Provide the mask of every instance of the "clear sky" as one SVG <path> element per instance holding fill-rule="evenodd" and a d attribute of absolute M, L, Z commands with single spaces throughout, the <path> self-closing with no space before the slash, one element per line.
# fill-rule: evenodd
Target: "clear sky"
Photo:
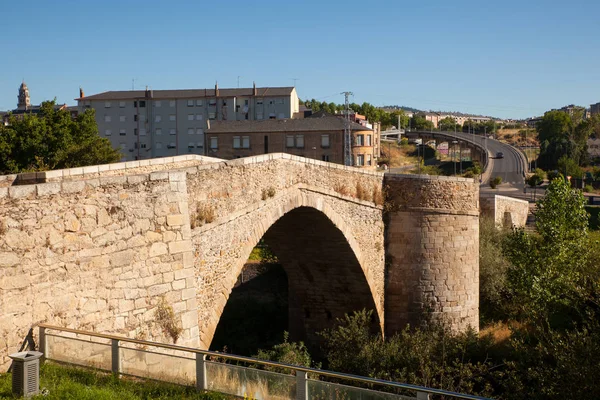
<path fill-rule="evenodd" d="M 469 112 L 508 118 L 524 118 L 572 103 L 587 106 L 600 101 L 600 0 L 570 2 L 550 0 L 490 1 L 307 1 L 288 2 L 283 0 L 229 1 L 33 1 L 2 1 L 0 9 L 0 31 L 2 42 L 0 61 L 0 110 L 16 108 L 19 84 L 25 78 L 34 104 L 56 97 L 58 101 L 73 105 L 80 85 L 88 95 L 110 90 L 130 90 L 133 84 L 136 89 L 211 88 L 217 80 L 220 87 L 236 87 L 239 78 L 240 86 L 292 86 L 295 78 L 299 97 L 343 103 L 342 91 L 353 91 L 353 102 L 367 101 L 377 106 L 395 104 L 425 109 Z"/>

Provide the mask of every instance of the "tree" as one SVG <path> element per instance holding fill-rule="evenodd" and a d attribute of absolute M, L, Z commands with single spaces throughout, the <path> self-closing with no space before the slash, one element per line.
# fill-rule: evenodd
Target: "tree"
<path fill-rule="evenodd" d="M 82 166 L 116 162 L 121 158 L 120 152 L 112 147 L 108 140 L 99 136 L 93 110 L 87 110 L 74 121 L 68 111 L 55 109 L 55 101 L 42 103 L 39 115 L 26 114 L 21 118 L 9 116 L 9 126 L 0 126 L 0 171 L 7 173 L 18 173 L 24 171 L 40 171 L 52 169 L 72 168 Z"/>
<path fill-rule="evenodd" d="M 441 131 L 453 131 L 457 128 L 457 124 L 454 118 L 450 117 L 446 117 L 438 122 L 438 126 Z"/>
<path fill-rule="evenodd" d="M 435 127 L 432 121 L 426 120 L 425 116 L 419 115 L 414 115 L 411 121 L 411 125 L 413 129 L 418 130 L 425 130 L 423 131 L 431 130 Z"/>
<path fill-rule="evenodd" d="M 545 173 L 542 169 L 538 168 L 536 168 L 533 174 L 527 178 L 527 183 L 530 187 L 534 188 L 542 183 L 544 179 Z"/>
<path fill-rule="evenodd" d="M 537 202 L 535 214 L 538 235 L 527 234 L 523 229 L 515 229 L 507 238 L 503 244 L 503 253 L 511 263 L 507 277 L 510 291 L 514 298 L 514 304 L 519 307 L 517 318 L 530 320 L 537 324 L 549 324 L 571 319 L 570 314 L 577 315 L 580 310 L 580 306 L 586 299 L 583 288 L 587 286 L 586 281 L 587 277 L 586 270 L 588 253 L 587 242 L 588 215 L 585 209 L 585 200 L 580 191 L 571 189 L 563 179 L 554 179 L 546 191 L 545 197 Z"/>

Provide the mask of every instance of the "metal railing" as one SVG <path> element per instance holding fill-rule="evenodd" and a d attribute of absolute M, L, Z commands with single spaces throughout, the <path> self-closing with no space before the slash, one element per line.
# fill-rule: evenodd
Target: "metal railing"
<path fill-rule="evenodd" d="M 301 400 L 310 400 L 309 386 L 316 383 L 336 386 L 336 392 L 345 388 L 373 393 L 372 397 L 362 394 L 358 397 L 346 397 L 364 399 L 387 398 L 408 399 L 403 395 L 394 395 L 390 393 L 317 380 L 311 377 L 319 376 L 377 386 L 383 386 L 399 390 L 415 392 L 418 400 L 429 400 L 431 395 L 439 395 L 448 398 L 485 400 L 487 398 L 443 390 L 343 373 L 317 369 L 252 358 L 182 346 L 85 331 L 55 326 L 41 323 L 37 325 L 39 329 L 39 351 L 44 354 L 44 359 L 58 361 L 65 361 L 50 356 L 49 337 L 81 341 L 97 345 L 110 346 L 110 368 L 97 367 L 101 369 L 108 370 L 118 375 L 126 375 L 144 378 L 149 377 L 125 372 L 122 368 L 122 352 L 129 350 L 151 354 L 156 354 L 195 361 L 195 386 L 198 391 L 212 390 L 220 391 L 209 385 L 209 377 L 206 370 L 216 365 L 265 372 L 251 366 L 273 367 L 288 370 L 295 372 L 295 395 L 286 398 Z M 152 347 L 195 354 L 192 359 L 165 353 L 155 353 L 145 348 Z M 107 343 L 101 343 L 83 340 L 72 336 L 62 336 L 46 332 L 49 330 L 87 336 L 91 338 L 99 338 L 107 341 Z M 207 357 L 246 363 L 252 365 L 248 367 L 241 367 L 207 360 Z M 135 349 L 122 346 L 122 344 L 131 344 L 141 346 Z M 289 375 L 266 372 L 273 375 L 280 375 L 289 379 L 294 376 Z M 71 362 L 72 364 L 92 366 L 85 363 L 85 359 L 80 362 Z M 83 357 L 79 353 L 76 357 Z"/>

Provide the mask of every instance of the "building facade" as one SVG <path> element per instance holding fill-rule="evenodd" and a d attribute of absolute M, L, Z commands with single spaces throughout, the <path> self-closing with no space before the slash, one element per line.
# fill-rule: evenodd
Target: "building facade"
<path fill-rule="evenodd" d="M 595 103 L 597 104 L 593 104 L 590 106 L 590 110 L 591 116 L 593 116 L 599 114 L 600 114 L 600 103 Z"/>
<path fill-rule="evenodd" d="M 344 131 L 345 123 L 344 119 L 333 116 L 297 119 L 238 121 L 210 121 L 210 126 L 206 132 L 206 155 L 213 157 L 228 159 L 239 158 L 269 153 L 282 152 L 339 164 L 344 164 Z M 376 168 L 379 148 L 378 137 L 373 130 L 351 121 L 350 126 L 352 137 L 352 165 L 359 167 Z"/>
<path fill-rule="evenodd" d="M 120 91 L 111 91 L 85 97 L 82 91 L 77 99 L 79 110 L 94 109 L 100 136 L 109 139 L 114 147 L 122 149 L 123 161 L 188 154 L 207 154 L 205 147 L 205 133 L 211 121 L 251 121 L 290 118 L 299 112 L 299 105 L 297 93 L 294 87 L 256 88 L 219 89 L 217 84 L 214 89 Z"/>

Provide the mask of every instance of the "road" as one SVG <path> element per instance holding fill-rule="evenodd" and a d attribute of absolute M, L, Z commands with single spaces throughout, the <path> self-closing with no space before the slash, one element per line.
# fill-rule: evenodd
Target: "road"
<path fill-rule="evenodd" d="M 514 191 L 518 191 L 522 192 L 525 185 L 523 174 L 523 164 L 518 151 L 512 146 L 493 139 L 487 139 L 487 148 L 490 156 L 488 168 L 491 169 L 489 174 L 486 174 L 490 179 L 498 176 L 502 177 L 502 182 L 507 183 L 499 188 Z M 443 132 L 461 139 L 468 140 L 486 146 L 486 140 L 484 136 L 461 133 Z M 504 158 L 496 158 L 497 152 L 503 152 Z M 488 179 L 482 183 L 482 187 L 489 187 Z"/>

